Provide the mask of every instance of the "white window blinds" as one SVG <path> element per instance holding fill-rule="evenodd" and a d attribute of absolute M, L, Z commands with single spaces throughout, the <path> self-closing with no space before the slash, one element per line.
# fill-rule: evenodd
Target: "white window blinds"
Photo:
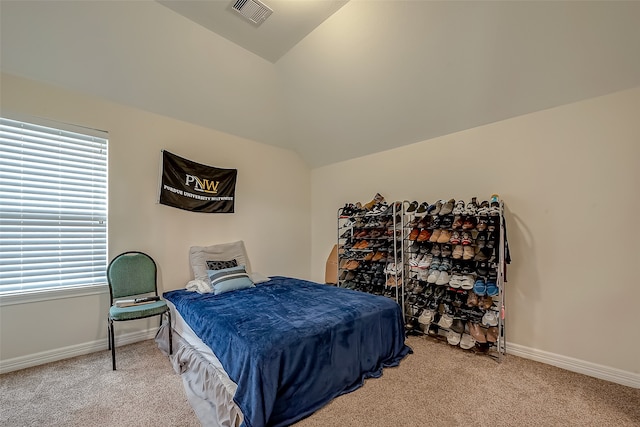
<path fill-rule="evenodd" d="M 105 138 L 37 125 L 0 117 L 0 292 L 17 291 L 101 284 L 106 283 L 107 247 L 107 144 L 106 133 L 98 133 Z"/>

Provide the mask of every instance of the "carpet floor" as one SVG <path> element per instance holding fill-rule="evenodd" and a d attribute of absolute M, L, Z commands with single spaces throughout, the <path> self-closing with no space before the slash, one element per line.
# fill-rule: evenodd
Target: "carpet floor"
<path fill-rule="evenodd" d="M 408 337 L 407 344 L 415 350 L 398 367 L 385 369 L 381 378 L 367 380 L 362 388 L 337 398 L 309 417 L 296 423 L 296 427 L 447 426 L 613 426 L 617 427 L 640 426 L 640 390 L 589 377 L 507 354 L 501 364 L 486 356 L 473 354 L 424 337 Z M 5 374 L 0 376 L 0 426 L 57 426 L 74 427 L 97 426 L 200 426 L 186 399 L 181 380 L 151 340 L 117 348 L 118 371 L 111 371 L 110 351 L 103 351 Z"/>

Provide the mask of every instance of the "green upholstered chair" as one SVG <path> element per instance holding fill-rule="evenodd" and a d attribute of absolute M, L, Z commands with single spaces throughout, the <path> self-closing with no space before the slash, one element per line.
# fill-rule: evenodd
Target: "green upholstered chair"
<path fill-rule="evenodd" d="M 164 300 L 160 300 L 148 303 L 123 307 L 117 306 L 116 301 L 129 300 L 139 298 L 158 296 L 157 291 L 157 267 L 155 261 L 147 254 L 136 251 L 129 251 L 116 256 L 109 264 L 107 270 L 107 276 L 110 293 L 111 305 L 108 318 L 108 332 L 109 348 L 112 353 L 112 360 L 113 370 L 116 370 L 114 327 L 114 321 L 124 321 L 140 319 L 155 316 L 160 316 L 160 326 L 162 326 L 162 316 L 166 314 L 168 319 L 169 335 L 169 353 L 172 354 L 171 315 L 169 308 Z"/>

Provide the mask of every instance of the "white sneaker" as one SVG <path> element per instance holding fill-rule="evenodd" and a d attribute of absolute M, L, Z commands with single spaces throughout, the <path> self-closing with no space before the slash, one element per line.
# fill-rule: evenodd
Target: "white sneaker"
<path fill-rule="evenodd" d="M 461 339 L 461 334 L 454 332 L 456 331 L 450 330 L 447 335 L 447 340 L 450 345 L 454 345 L 455 346 L 459 344 Z"/>
<path fill-rule="evenodd" d="M 432 321 L 434 317 L 434 313 L 433 310 L 424 310 L 422 314 L 419 316 L 418 321 L 421 324 L 425 325 L 429 325 Z"/>
<path fill-rule="evenodd" d="M 482 321 L 483 325 L 488 326 L 496 326 L 498 325 L 498 321 L 497 314 L 493 311 L 487 311 L 484 315 L 482 319 Z"/>
<path fill-rule="evenodd" d="M 459 344 L 461 348 L 466 349 L 470 349 L 474 346 L 476 342 L 475 340 L 470 334 L 464 333 L 461 338 Z"/>
<path fill-rule="evenodd" d="M 421 269 L 428 269 L 430 265 L 433 258 L 434 257 L 430 254 L 426 254 L 418 263 L 418 268 Z"/>
<path fill-rule="evenodd" d="M 440 286 L 446 285 L 449 281 L 450 278 L 448 272 L 446 271 L 440 271 L 440 273 L 435 283 Z"/>
<path fill-rule="evenodd" d="M 427 278 L 427 282 L 430 283 L 436 283 L 437 280 L 440 274 L 440 272 L 439 270 L 431 269 L 430 271 L 429 269 L 429 274 Z"/>

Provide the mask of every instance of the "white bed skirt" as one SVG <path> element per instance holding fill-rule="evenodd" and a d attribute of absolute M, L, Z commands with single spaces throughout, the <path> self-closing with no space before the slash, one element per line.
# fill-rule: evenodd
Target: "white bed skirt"
<path fill-rule="evenodd" d="M 172 319 L 174 323 L 172 332 L 173 344 L 173 355 L 168 355 L 168 325 L 163 324 L 155 338 L 158 347 L 170 360 L 174 369 L 182 378 L 187 398 L 201 424 L 206 427 L 239 427 L 243 420 L 243 416 L 240 410 L 233 400 L 237 386 L 228 376 L 216 356 L 193 332 L 172 306 Z"/>

